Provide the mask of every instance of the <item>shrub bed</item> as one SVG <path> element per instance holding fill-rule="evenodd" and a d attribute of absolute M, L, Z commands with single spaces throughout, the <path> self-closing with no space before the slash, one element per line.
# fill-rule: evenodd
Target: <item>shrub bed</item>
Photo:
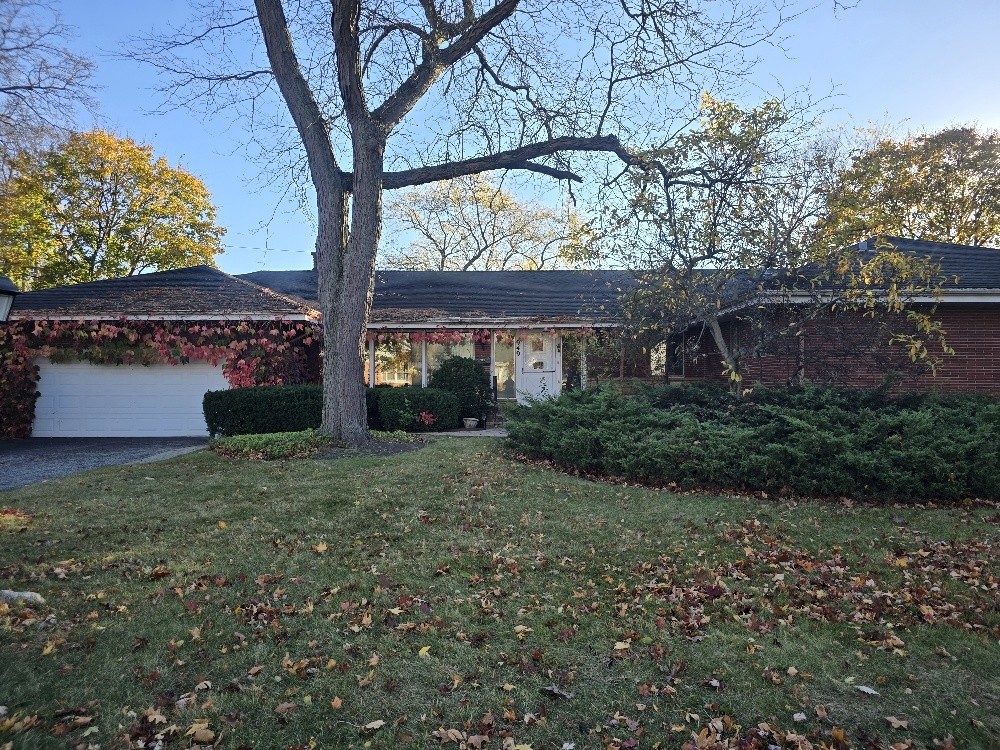
<path fill-rule="evenodd" d="M 660 386 L 644 388 L 636 395 L 624 396 L 614 388 L 569 392 L 553 400 L 511 410 L 508 421 L 509 443 L 516 451 L 588 473 L 614 476 L 660 485 L 793 493 L 799 495 L 905 501 L 1000 498 L 1000 400 L 982 395 L 907 394 L 894 397 L 881 390 L 864 391 L 832 388 L 758 389 L 739 399 L 718 388 Z"/>
<path fill-rule="evenodd" d="M 208 431 L 213 437 L 217 435 L 230 436 L 256 434 L 298 432 L 319 427 L 321 423 L 322 405 L 322 391 L 319 385 L 291 385 L 242 388 L 207 392 L 202 402 Z"/>
<path fill-rule="evenodd" d="M 405 387 L 378 389 L 378 412 L 382 429 L 387 431 L 402 430 L 421 432 L 453 429 L 459 425 L 460 407 L 458 397 L 450 392 L 434 388 Z"/>
<path fill-rule="evenodd" d="M 298 385 L 245 388 L 206 392 L 203 407 L 209 432 L 213 437 L 298 432 L 319 427 L 322 419 L 322 391 L 319 385 Z M 420 432 L 452 429 L 458 426 L 460 409 L 458 398 L 453 393 L 431 388 L 400 387 L 378 387 L 367 389 L 366 402 L 369 429 L 390 431 L 403 430 Z"/>
<path fill-rule="evenodd" d="M 210 447 L 214 452 L 227 457 L 257 460 L 270 460 L 300 458 L 307 458 L 330 443 L 329 437 L 318 435 L 311 429 L 305 431 L 239 435 L 213 440 Z"/>

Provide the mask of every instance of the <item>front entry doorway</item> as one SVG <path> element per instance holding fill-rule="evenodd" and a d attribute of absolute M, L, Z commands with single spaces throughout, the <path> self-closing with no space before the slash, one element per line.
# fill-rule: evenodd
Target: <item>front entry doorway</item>
<path fill-rule="evenodd" d="M 519 331 L 516 340 L 515 363 L 517 378 L 516 388 L 518 403 L 525 403 L 528 398 L 544 398 L 557 397 L 561 391 L 562 370 L 561 351 L 561 339 L 545 332 L 531 331 Z"/>

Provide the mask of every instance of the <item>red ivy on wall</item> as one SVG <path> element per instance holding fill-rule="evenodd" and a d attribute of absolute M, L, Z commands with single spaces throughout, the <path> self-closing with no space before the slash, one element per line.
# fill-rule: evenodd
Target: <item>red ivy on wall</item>
<path fill-rule="evenodd" d="M 39 368 L 31 362 L 34 358 L 47 357 L 53 362 L 88 361 L 98 364 L 162 364 L 181 365 L 194 360 L 223 366 L 225 377 L 234 388 L 306 382 L 317 379 L 307 355 L 308 348 L 323 335 L 321 328 L 313 323 L 272 321 L 129 321 L 123 318 L 117 321 L 13 321 L 0 327 L 0 438 L 25 438 L 30 436 L 38 392 Z"/>

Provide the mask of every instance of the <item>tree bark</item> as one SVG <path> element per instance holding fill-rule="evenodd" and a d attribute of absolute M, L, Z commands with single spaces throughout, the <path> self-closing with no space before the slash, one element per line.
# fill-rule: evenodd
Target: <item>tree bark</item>
<path fill-rule="evenodd" d="M 726 342 L 720 325 L 718 319 L 713 316 L 707 322 L 710 331 L 716 345 L 723 357 L 732 385 L 735 390 L 736 394 L 741 396 L 743 392 L 742 379 L 739 360 L 734 355 Z"/>

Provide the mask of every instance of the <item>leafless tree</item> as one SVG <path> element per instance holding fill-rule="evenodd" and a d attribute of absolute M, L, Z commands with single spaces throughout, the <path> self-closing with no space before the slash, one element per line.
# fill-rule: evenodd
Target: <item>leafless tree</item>
<path fill-rule="evenodd" d="M 5 177 L 12 155 L 18 151 L 40 145 L 46 136 L 71 125 L 74 112 L 79 105 L 92 106 L 90 79 L 93 63 L 65 48 L 71 34 L 51 5 L 41 0 L 0 0 L 0 166 L 0 177 Z"/>
<path fill-rule="evenodd" d="M 134 46 L 132 55 L 167 73 L 166 106 L 199 105 L 213 113 L 232 106 L 261 127 L 260 148 L 276 154 L 288 170 L 304 163 L 315 191 L 319 296 L 325 327 L 323 432 L 358 445 L 367 439 L 360 352 L 373 293 L 373 272 L 382 223 L 382 192 L 492 170 L 519 170 L 571 182 L 581 182 L 583 169 L 597 165 L 614 178 L 613 161 L 630 163 L 633 150 L 661 140 L 665 131 L 690 115 L 692 99 L 707 87 L 719 92 L 751 68 L 754 45 L 776 42 L 795 0 L 489 0 L 252 0 L 201 0 L 198 20 Z M 286 123 L 272 108 L 275 91 L 286 104 L 299 143 L 287 139 Z"/>

